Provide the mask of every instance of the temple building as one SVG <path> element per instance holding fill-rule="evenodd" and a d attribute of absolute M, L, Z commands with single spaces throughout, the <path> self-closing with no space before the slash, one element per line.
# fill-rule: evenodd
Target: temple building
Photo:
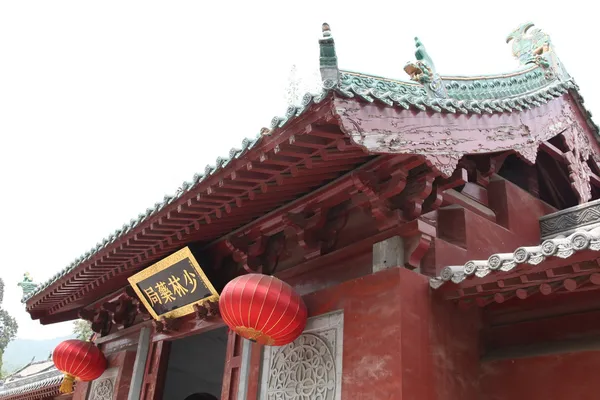
<path fill-rule="evenodd" d="M 565 70 L 547 34 L 530 24 L 523 24 L 506 38 L 521 68 L 510 73 L 469 77 L 442 75 L 421 41 L 416 38 L 416 59 L 404 66 L 406 82 L 340 69 L 331 29 L 324 23 L 319 41 L 322 92 L 306 95 L 279 118 L 182 185 L 179 191 L 138 215 L 44 283 L 32 289 L 23 299 L 30 317 L 45 325 L 81 318 L 90 321 L 96 336 L 93 341 L 107 361 L 97 379 L 76 381 L 73 393 L 61 395 L 25 387 L 1 399 L 71 398 L 75 400 L 142 399 L 183 400 L 192 393 L 207 399 L 247 400 L 552 399 L 596 399 L 600 390 L 600 290 L 600 152 L 597 129 L 572 77 Z M 63 372 L 64 357 L 54 357 Z"/>
<path fill-rule="evenodd" d="M 29 364 L 5 378 L 0 383 L 0 399 L 50 399 L 60 395 L 59 390 L 63 376 L 62 372 L 56 369 L 52 360 L 36 361 L 32 360 Z"/>

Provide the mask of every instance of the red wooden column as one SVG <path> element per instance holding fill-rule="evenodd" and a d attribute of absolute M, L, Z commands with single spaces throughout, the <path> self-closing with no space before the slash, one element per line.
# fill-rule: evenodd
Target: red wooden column
<path fill-rule="evenodd" d="M 150 343 L 150 352 L 148 356 L 142 389 L 140 400 L 161 400 L 163 397 L 163 392 L 169 355 L 170 347 L 171 342 L 163 341 L 159 341 Z"/>
<path fill-rule="evenodd" d="M 236 335 L 234 331 L 230 330 L 228 332 L 228 343 L 227 347 L 225 369 L 224 373 L 221 400 L 237 400 L 237 396 L 239 385 L 240 369 L 242 358 L 242 339 L 240 336 Z"/>

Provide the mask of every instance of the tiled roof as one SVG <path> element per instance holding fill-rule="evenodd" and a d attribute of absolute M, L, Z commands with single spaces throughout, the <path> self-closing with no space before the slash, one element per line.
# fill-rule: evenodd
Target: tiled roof
<path fill-rule="evenodd" d="M 0 389 L 0 399 L 5 399 L 26 393 L 53 386 L 59 386 L 63 378 L 63 374 L 59 371 L 55 369 L 49 377 L 48 374 L 42 374 L 45 378 L 28 383 L 14 388 L 6 389 Z"/>
<path fill-rule="evenodd" d="M 46 371 L 54 370 L 54 364 L 52 360 L 44 360 L 42 361 L 33 362 L 24 367 L 20 370 L 12 374 L 5 379 L 5 386 L 10 387 L 13 385 L 18 385 L 24 380 L 33 375 L 38 375 Z"/>
<path fill-rule="evenodd" d="M 507 272 L 514 270 L 520 264 L 538 265 L 549 257 L 557 257 L 565 259 L 580 251 L 589 250 L 600 251 L 600 227 L 590 230 L 580 229 L 568 236 L 559 236 L 543 241 L 539 246 L 520 247 L 512 253 L 493 254 L 486 260 L 472 260 L 463 265 L 457 266 L 447 266 L 441 272 L 440 276 L 430 279 L 430 285 L 433 289 L 437 289 L 447 282 L 459 283 L 471 277 L 482 278 L 492 273 Z"/>
<path fill-rule="evenodd" d="M 347 97 L 353 97 L 357 96 L 369 102 L 376 101 L 389 106 L 398 106 L 408 109 L 412 108 L 423 111 L 433 111 L 438 112 L 488 114 L 521 111 L 542 105 L 555 98 L 561 96 L 571 90 L 578 90 L 577 86 L 572 79 L 563 82 L 557 81 L 545 85 L 537 79 L 537 70 L 533 69 L 523 73 L 523 76 L 514 76 L 502 79 L 498 77 L 474 79 L 469 81 L 444 80 L 449 92 L 455 97 L 443 98 L 430 97 L 421 86 L 407 82 L 390 80 L 351 72 L 342 72 L 339 91 L 343 95 Z"/>
<path fill-rule="evenodd" d="M 316 94 L 306 93 L 301 100 L 300 105 L 289 105 L 284 116 L 280 117 L 274 117 L 271 122 L 271 130 L 264 129 L 253 138 L 247 138 L 243 140 L 239 148 L 232 148 L 227 156 L 217 158 L 214 165 L 208 165 L 204 168 L 204 172 L 195 174 L 192 180 L 184 182 L 173 195 L 165 195 L 162 201 L 157 203 L 152 207 L 143 212 L 103 239 L 87 252 L 80 256 L 48 280 L 40 285 L 28 295 L 22 298 L 22 302 L 29 300 L 73 270 L 79 265 L 90 258 L 144 221 L 152 217 L 159 211 L 188 192 L 219 171 L 233 161 L 241 157 L 251 149 L 260 143 L 264 135 L 284 126 L 293 119 L 301 115 L 310 105 L 321 102 L 331 90 L 324 89 L 321 93 Z"/>
<path fill-rule="evenodd" d="M 368 102 L 377 102 L 391 107 L 398 106 L 409 109 L 435 112 L 489 114 L 520 111 L 539 106 L 570 91 L 579 102 L 579 106 L 591 128 L 598 132 L 600 128 L 591 121 L 591 114 L 582 107 L 583 100 L 577 92 L 578 87 L 571 78 L 561 80 L 556 75 L 549 79 L 540 66 L 530 67 L 508 74 L 472 77 L 440 77 L 448 96 L 445 98 L 433 96 L 419 83 L 396 80 L 353 72 L 337 70 L 337 58 L 329 27 L 324 28 L 324 37 L 321 41 L 321 68 L 324 87 L 319 94 L 305 94 L 298 106 L 290 105 L 284 116 L 272 118 L 270 130 L 264 129 L 254 138 L 245 138 L 239 149 L 233 148 L 226 157 L 218 157 L 214 165 L 207 165 L 203 173 L 196 174 L 191 181 L 184 182 L 175 195 L 168 195 L 162 200 L 106 237 L 90 250 L 76 259 L 61 271 L 39 286 L 21 301 L 25 302 L 36 296 L 96 254 L 168 205 L 199 185 L 234 160 L 244 156 L 249 150 L 260 144 L 264 134 L 276 134 L 278 129 L 302 114 L 314 103 L 319 103 L 334 92 L 338 95 L 348 97 L 359 97 Z M 333 80 L 330 76 L 338 76 L 338 81 Z"/>

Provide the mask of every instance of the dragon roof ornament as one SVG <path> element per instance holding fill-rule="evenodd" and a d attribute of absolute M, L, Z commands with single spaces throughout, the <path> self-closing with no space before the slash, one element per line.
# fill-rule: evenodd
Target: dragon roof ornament
<path fill-rule="evenodd" d="M 412 80 L 422 84 L 429 95 L 438 98 L 447 98 L 448 96 L 444 85 L 440 76 L 437 72 L 433 61 L 423 44 L 418 37 L 414 37 L 416 47 L 415 56 L 417 60 L 416 62 L 408 62 L 404 68 L 405 72 L 409 75 Z"/>
<path fill-rule="evenodd" d="M 570 79 L 570 77 L 555 53 L 549 35 L 538 28 L 533 28 L 534 24 L 530 22 L 521 25 L 506 37 L 507 44 L 512 42 L 512 51 L 515 58 L 517 58 L 522 65 L 529 65 L 534 64 L 539 66 L 545 70 L 547 79 L 557 79 L 562 81 Z"/>

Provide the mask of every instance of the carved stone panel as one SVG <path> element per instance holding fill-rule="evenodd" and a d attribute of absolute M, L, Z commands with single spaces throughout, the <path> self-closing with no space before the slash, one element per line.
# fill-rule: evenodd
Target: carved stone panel
<path fill-rule="evenodd" d="M 343 311 L 338 311 L 309 319 L 306 329 L 296 341 L 283 347 L 266 347 L 263 354 L 262 373 L 260 400 L 341 400 L 342 364 L 343 336 Z"/>
<path fill-rule="evenodd" d="M 560 235 L 567 236 L 579 229 L 583 229 L 590 230 L 600 225 L 600 200 L 596 200 L 547 215 L 540 218 L 540 227 L 542 239 L 548 239 Z"/>
<path fill-rule="evenodd" d="M 113 400 L 115 391 L 115 384 L 118 372 L 118 368 L 112 368 L 102 373 L 104 374 L 92 382 L 88 396 L 88 400 Z"/>

